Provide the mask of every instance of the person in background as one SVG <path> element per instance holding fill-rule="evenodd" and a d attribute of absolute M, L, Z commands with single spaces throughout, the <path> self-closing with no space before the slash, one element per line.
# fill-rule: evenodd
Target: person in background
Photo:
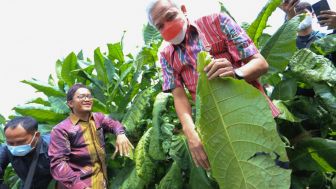
<path fill-rule="evenodd" d="M 4 127 L 4 131 L 6 139 L 6 144 L 0 147 L 0 189 L 7 188 L 2 182 L 5 170 L 10 162 L 15 172 L 21 180 L 21 188 L 29 189 L 46 189 L 53 178 L 50 173 L 50 160 L 48 154 L 48 147 L 50 139 L 49 135 L 41 135 L 38 129 L 38 123 L 33 117 L 16 117 L 8 122 Z"/>
<path fill-rule="evenodd" d="M 106 133 L 112 133 L 116 134 L 116 149 L 115 153 L 119 152 L 121 156 L 128 156 L 129 152 L 133 147 L 126 136 L 124 128 L 119 122 L 107 117 L 101 113 L 92 113 L 93 97 L 90 91 L 85 85 L 79 84 L 75 84 L 67 91 L 67 103 L 71 111 L 70 116 L 54 127 L 51 132 L 51 140 L 49 148 L 49 154 L 51 161 L 51 174 L 57 182 L 57 188 L 61 189 L 65 188 L 70 189 L 104 189 L 108 187 L 105 147 L 104 137 Z"/>
<path fill-rule="evenodd" d="M 300 24 L 298 27 L 298 31 L 296 41 L 296 45 L 298 49 L 307 48 L 309 48 L 312 43 L 316 40 L 326 36 L 326 34 L 313 30 L 312 22 L 315 15 L 312 8 L 311 4 L 307 2 L 301 2 L 298 0 L 290 0 L 288 1 L 284 1 L 280 7 L 286 14 L 286 19 L 288 20 L 292 18 L 297 15 L 305 13 L 306 15 L 304 19 Z"/>
<path fill-rule="evenodd" d="M 195 129 L 195 125 L 192 116 L 191 106 L 184 88 L 185 86 L 191 95 L 193 100 L 195 100 L 198 77 L 196 61 L 198 53 L 203 50 L 210 52 L 214 59 L 204 70 L 207 74 L 210 80 L 219 77 L 231 77 L 244 80 L 248 82 L 260 90 L 265 96 L 269 103 L 273 116 L 277 116 L 279 112 L 265 94 L 261 86 L 257 80 L 263 74 L 267 72 L 269 65 L 242 28 L 227 15 L 218 13 L 202 17 L 193 22 L 189 21 L 186 15 L 186 6 L 181 6 L 171 0 L 156 0 L 148 3 L 147 9 L 147 13 L 149 21 L 160 33 L 164 40 L 169 43 L 160 54 L 160 60 L 163 76 L 163 92 L 172 92 L 176 111 L 183 128 L 183 131 L 187 139 L 192 157 L 196 165 L 208 170 L 210 167 L 209 162 L 202 143 Z"/>

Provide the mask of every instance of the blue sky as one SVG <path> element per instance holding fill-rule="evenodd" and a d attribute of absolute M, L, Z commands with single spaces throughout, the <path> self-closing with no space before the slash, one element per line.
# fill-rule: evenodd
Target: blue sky
<path fill-rule="evenodd" d="M 82 48 L 86 57 L 92 57 L 92 53 L 96 47 L 100 47 L 104 50 L 107 43 L 119 41 L 124 30 L 126 33 L 124 43 L 126 52 L 137 52 L 137 46 L 142 46 L 142 26 L 146 21 L 145 8 L 146 0 L 125 0 L 121 1 L 101 0 L 59 0 L 55 1 L 49 0 L 0 0 L 0 21 L 1 25 L 0 36 L 0 84 L 1 88 L 0 97 L 0 114 L 7 116 L 11 114 L 11 109 L 17 105 L 22 104 L 29 100 L 38 96 L 32 88 L 20 82 L 21 80 L 35 78 L 46 82 L 50 73 L 54 74 L 55 64 L 56 60 L 64 57 L 72 51 L 78 53 Z M 255 18 L 267 0 L 221 0 L 238 22 L 252 22 Z M 219 10 L 219 6 L 216 0 L 186 0 L 185 2 L 191 19 Z M 268 23 L 274 27 L 267 30 L 270 33 L 274 32 L 283 22 L 284 15 L 282 11 L 278 9 L 270 19 Z M 315 2 L 314 0 L 308 2 Z"/>

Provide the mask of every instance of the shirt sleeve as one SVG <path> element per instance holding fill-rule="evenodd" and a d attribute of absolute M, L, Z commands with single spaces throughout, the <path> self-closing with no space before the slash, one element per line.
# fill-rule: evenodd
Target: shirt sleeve
<path fill-rule="evenodd" d="M 101 124 L 102 126 L 105 131 L 113 133 L 117 135 L 126 133 L 125 132 L 125 129 L 122 124 L 118 121 L 110 118 L 101 113 L 97 113 L 98 119 L 101 120 Z"/>
<path fill-rule="evenodd" d="M 165 58 L 165 53 L 161 52 L 160 55 L 160 59 L 162 74 L 163 81 L 162 88 L 163 92 L 169 92 L 173 89 L 179 87 L 183 87 L 181 80 L 181 78 L 179 74 L 175 72 L 169 63 L 166 57 Z"/>
<path fill-rule="evenodd" d="M 59 128 L 55 128 L 51 131 L 50 138 L 50 143 L 48 151 L 48 155 L 50 156 L 50 164 L 51 174 L 55 180 L 62 183 L 64 185 L 68 188 L 71 189 L 83 189 L 87 187 L 88 187 L 85 183 L 80 180 L 80 176 L 74 172 L 70 166 L 69 165 L 69 157 L 71 152 L 69 139 L 68 138 L 68 134 L 63 130 Z"/>
<path fill-rule="evenodd" d="M 228 52 L 229 52 L 235 62 L 237 62 L 249 57 L 260 52 L 258 50 L 256 47 L 253 42 L 242 28 L 228 16 L 227 16 L 223 14 L 219 14 L 220 26 L 222 31 L 227 37 Z"/>
<path fill-rule="evenodd" d="M 8 151 L 5 149 L 7 148 L 5 145 L 1 145 L 0 148 L 0 186 L 3 182 L 3 178 L 5 171 L 5 170 L 9 163 Z"/>

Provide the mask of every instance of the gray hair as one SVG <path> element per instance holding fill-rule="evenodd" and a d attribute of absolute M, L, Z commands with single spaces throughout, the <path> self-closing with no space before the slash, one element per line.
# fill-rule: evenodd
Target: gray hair
<path fill-rule="evenodd" d="M 147 2 L 146 11 L 148 20 L 151 25 L 153 25 L 154 24 L 152 18 L 152 14 L 151 16 L 152 11 L 155 6 L 160 0 L 150 0 Z M 165 0 L 171 3 L 172 5 L 173 6 L 174 6 L 179 9 L 181 8 L 180 4 L 181 3 L 176 1 L 176 0 Z"/>

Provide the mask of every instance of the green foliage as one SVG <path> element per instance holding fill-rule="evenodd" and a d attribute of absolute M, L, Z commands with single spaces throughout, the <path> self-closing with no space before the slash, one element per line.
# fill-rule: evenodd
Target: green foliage
<path fill-rule="evenodd" d="M 279 155 L 282 161 L 286 161 L 287 157 L 285 147 L 277 133 L 276 128 L 272 115 L 265 98 L 257 89 L 243 81 L 227 78 L 224 79 L 220 78 L 212 80 L 208 80 L 205 71 L 199 72 L 199 80 L 197 88 L 197 101 L 196 106 L 197 112 L 196 125 L 208 156 L 211 167 L 211 172 L 221 188 L 289 188 L 290 182 L 290 170 L 286 170 L 281 168 L 276 165 L 271 155 L 275 153 Z M 198 70 L 202 70 L 211 60 L 209 54 L 201 51 L 198 55 Z M 256 155 L 259 153 L 265 154 L 263 155 Z"/>
<path fill-rule="evenodd" d="M 169 170 L 163 179 L 161 180 L 157 189 L 181 189 L 183 185 L 182 174 L 181 168 L 180 168 L 176 162 L 174 162 Z"/>
<path fill-rule="evenodd" d="M 278 84 L 272 82 L 271 78 L 276 74 L 284 71 L 287 66 L 289 62 L 290 57 L 294 54 L 297 49 L 295 39 L 296 41 L 296 36 L 297 28 L 302 18 L 297 16 L 288 21 L 278 29 L 276 33 L 272 35 L 272 36 L 263 47 L 261 50 L 261 54 L 262 54 L 269 64 L 269 70 L 267 74 L 262 77 L 264 83 L 269 83 L 273 85 Z"/>
<path fill-rule="evenodd" d="M 310 49 L 314 52 L 318 54 L 325 55 L 329 54 L 336 51 L 336 34 L 332 34 L 317 40 L 313 42 L 311 46 L 310 45 Z"/>
<path fill-rule="evenodd" d="M 259 39 L 262 34 L 263 30 L 267 27 L 266 26 L 268 19 L 274 11 L 282 2 L 282 0 L 269 0 L 258 15 L 256 19 L 254 20 L 250 26 L 247 31 L 247 33 L 256 45 L 258 45 L 258 43 Z"/>

